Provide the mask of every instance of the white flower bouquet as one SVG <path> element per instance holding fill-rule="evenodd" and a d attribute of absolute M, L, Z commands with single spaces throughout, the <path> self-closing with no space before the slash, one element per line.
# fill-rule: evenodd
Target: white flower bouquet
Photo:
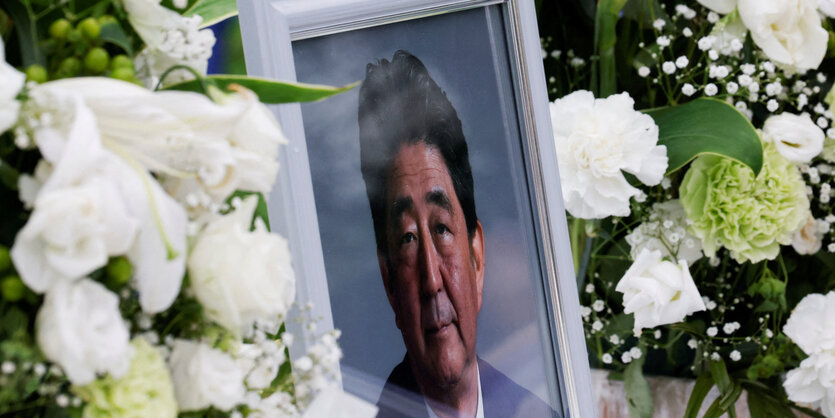
<path fill-rule="evenodd" d="M 237 13 L 234 0 L 8 0 L 0 6 L 0 282 L 0 415 L 41 416 L 298 416 L 319 392 L 331 386 L 340 356 L 336 332 L 323 333 L 293 371 L 287 353 L 293 338 L 282 325 L 295 299 L 295 281 L 287 241 L 269 230 L 265 201 L 278 173 L 277 155 L 286 140 L 266 104 L 321 99 L 344 90 L 236 76 L 205 76 L 215 37 L 206 26 Z"/>
<path fill-rule="evenodd" d="M 835 417 L 835 280 L 835 220 L 832 185 L 835 180 L 835 131 L 833 124 L 835 49 L 835 2 L 807 0 L 603 0 L 595 2 L 574 1 L 540 5 L 540 29 L 551 103 L 551 114 L 565 205 L 570 217 L 570 231 L 591 365 L 611 370 L 610 377 L 623 380 L 632 417 L 652 417 L 654 403 L 644 373 L 697 378 L 684 416 L 696 417 L 710 387 L 717 386 L 720 396 L 705 408 L 708 416 L 735 415 L 734 404 L 746 391 L 751 417 L 793 416 L 798 410 L 810 416 Z"/>

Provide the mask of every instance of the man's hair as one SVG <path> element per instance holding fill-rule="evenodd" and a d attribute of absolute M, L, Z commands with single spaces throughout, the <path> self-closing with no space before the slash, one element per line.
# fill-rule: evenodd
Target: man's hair
<path fill-rule="evenodd" d="M 389 173 L 395 157 L 402 146 L 421 142 L 438 150 L 443 158 L 465 217 L 469 238 L 473 236 L 477 223 L 472 172 L 468 155 L 468 148 L 457 113 L 445 94 L 430 76 L 426 68 L 420 60 L 406 51 L 400 50 L 395 53 L 391 62 L 384 59 L 367 65 L 366 76 L 359 93 L 359 108 L 358 112 L 361 168 L 371 209 L 378 250 L 387 255 L 386 234 L 386 194 Z"/>

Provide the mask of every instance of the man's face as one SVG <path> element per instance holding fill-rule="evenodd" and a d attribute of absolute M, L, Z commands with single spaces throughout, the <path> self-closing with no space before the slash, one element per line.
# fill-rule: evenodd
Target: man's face
<path fill-rule="evenodd" d="M 477 318 L 481 305 L 484 265 L 483 232 L 479 222 L 471 240 L 468 236 L 465 218 L 442 156 L 434 147 L 419 143 L 401 146 L 389 174 L 386 201 L 386 231 L 388 262 L 381 253 L 380 265 L 389 300 L 394 312 L 416 374 L 423 381 L 433 382 L 437 387 L 444 388 L 459 381 L 464 371 L 475 363 Z"/>

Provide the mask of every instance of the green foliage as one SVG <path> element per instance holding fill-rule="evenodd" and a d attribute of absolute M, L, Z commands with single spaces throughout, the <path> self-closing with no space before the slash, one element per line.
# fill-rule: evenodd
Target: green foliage
<path fill-rule="evenodd" d="M 697 418 L 699 410 L 706 396 L 714 384 L 712 377 L 709 373 L 702 373 L 696 380 L 686 407 L 684 418 Z"/>
<path fill-rule="evenodd" d="M 646 112 L 654 119 L 659 129 L 659 144 L 667 147 L 668 159 L 668 173 L 678 170 L 698 156 L 706 154 L 721 155 L 746 165 L 754 171 L 755 175 L 760 172 L 763 162 L 763 152 L 759 135 L 750 122 L 735 108 L 719 100 L 708 98 L 700 98 L 683 105 L 653 109 Z"/>
<path fill-rule="evenodd" d="M 757 295 L 761 296 L 764 300 L 755 310 L 757 312 L 772 312 L 778 309 L 787 310 L 786 293 L 786 283 L 777 278 L 775 274 L 766 268 L 763 273 L 759 281 L 752 284 L 748 289 L 747 293 L 751 296 Z"/>
<path fill-rule="evenodd" d="M 624 386 L 630 414 L 630 418 L 651 418 L 653 413 L 654 408 L 651 390 L 647 381 L 643 374 L 642 368 L 645 360 L 644 355 L 641 358 L 632 360 L 627 366 L 624 372 Z"/>
<path fill-rule="evenodd" d="M 616 92 L 615 47 L 617 38 L 616 33 L 616 27 L 618 19 L 618 15 L 627 2 L 626 0 L 599 0 L 595 18 L 595 47 L 598 57 L 598 64 L 592 67 L 592 89 L 596 97 L 607 97 Z"/>
<path fill-rule="evenodd" d="M 238 75 L 209 75 L 204 80 L 207 85 L 213 85 L 225 91 L 232 85 L 239 85 L 249 89 L 257 94 L 261 102 L 271 104 L 277 104 L 297 102 L 308 102 L 317 101 L 350 90 L 359 84 L 358 82 L 342 87 L 337 87 L 300 83 L 285 82 L 261 78 Z M 203 92 L 206 87 L 198 80 L 191 80 L 164 87 L 168 90 L 173 90 Z"/>
<path fill-rule="evenodd" d="M 198 0 L 182 14 L 186 16 L 198 15 L 202 17 L 203 21 L 200 27 L 207 27 L 237 15 L 237 7 L 236 0 Z"/>

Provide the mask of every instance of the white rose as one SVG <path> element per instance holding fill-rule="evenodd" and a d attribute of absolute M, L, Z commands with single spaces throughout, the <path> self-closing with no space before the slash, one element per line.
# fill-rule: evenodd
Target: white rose
<path fill-rule="evenodd" d="M 233 358 L 221 351 L 210 347 L 206 344 L 184 340 L 175 340 L 169 360 L 169 365 L 174 386 L 176 398 L 181 411 L 199 410 L 213 406 L 224 411 L 228 411 L 243 401 L 245 392 L 243 381 L 244 376 Z"/>
<path fill-rule="evenodd" d="M 147 46 L 139 55 L 136 62 L 137 74 L 145 83 L 148 88 L 154 88 L 163 72 L 175 65 L 185 65 L 205 75 L 215 38 L 211 29 L 199 30 L 202 20 L 199 16 L 185 17 L 161 5 L 159 0 L 122 0 L 128 16 L 128 20 Z M 194 78 L 190 72 L 178 69 L 165 79 L 166 84 Z"/>
<path fill-rule="evenodd" d="M 287 242 L 282 238 L 265 230 L 262 223 L 258 222 L 255 231 L 250 232 L 250 226 L 257 200 L 252 196 L 244 200 L 235 212 L 212 221 L 198 237 L 188 261 L 191 283 L 197 298 L 206 309 L 208 317 L 233 332 L 247 335 L 256 319 L 273 319 L 286 313 L 295 298 L 295 282 Z"/>
<path fill-rule="evenodd" d="M 818 6 L 821 12 L 828 16 L 828 17 L 835 18 L 835 0 L 818 0 Z"/>
<path fill-rule="evenodd" d="M 662 260 L 661 252 L 644 249 L 638 256 L 616 286 L 616 291 L 623 293 L 624 313 L 634 313 L 634 329 L 637 334 L 641 329 L 679 322 L 692 313 L 706 309 L 698 290 L 693 281 L 685 261 L 681 259 L 678 263 Z"/>
<path fill-rule="evenodd" d="M 0 40 L 0 133 L 2 133 L 14 125 L 18 118 L 18 114 L 20 107 L 20 103 L 15 99 L 25 83 L 25 75 L 14 68 L 5 61 L 5 47 L 1 38 Z"/>
<path fill-rule="evenodd" d="M 835 312 L 835 290 L 825 295 L 821 294 L 810 294 L 806 296 L 797 304 L 783 329 L 784 333 L 802 349 L 805 353 L 810 355 L 826 351 L 835 350 Z"/>
<path fill-rule="evenodd" d="M 737 0 L 698 0 L 698 2 L 707 8 L 721 14 L 727 14 L 733 11 L 736 7 Z"/>
<path fill-rule="evenodd" d="M 108 373 L 115 378 L 119 378 L 129 369 L 132 352 L 129 343 L 129 332 L 120 313 L 118 297 L 100 284 L 87 278 L 74 281 L 60 281 L 45 298 L 36 320 L 36 338 L 45 357 L 61 366 L 68 378 L 73 384 L 82 385 L 92 382 L 98 373 Z"/>
<path fill-rule="evenodd" d="M 817 12 L 815 0 L 739 0 L 738 7 L 741 18 L 750 31 L 754 41 L 771 60 L 801 71 L 818 68 L 823 59 L 827 48 L 828 34 L 821 24 L 821 19 Z"/>
<path fill-rule="evenodd" d="M 765 140 L 774 143 L 779 153 L 788 160 L 797 163 L 808 163 L 822 151 L 825 137 L 824 133 L 811 119 L 807 114 L 797 115 L 785 113 L 768 117 L 763 126 L 763 133 L 765 133 Z"/>
<path fill-rule="evenodd" d="M 828 417 L 835 416 L 835 356 L 831 353 L 820 353 L 811 356 L 803 360 L 798 368 L 789 371 L 783 384 L 789 399 L 795 402 L 809 405 L 814 409 L 820 408 L 824 415 Z"/>
<path fill-rule="evenodd" d="M 639 195 L 640 191 L 629 184 L 622 171 L 632 173 L 644 184 L 655 185 L 660 182 L 667 168 L 666 146 L 658 146 L 658 129 L 651 117 L 634 110 L 634 100 L 626 93 L 613 95 L 605 99 L 595 99 L 590 91 L 577 91 L 553 102 L 550 109 L 558 159 L 563 196 L 567 210 L 574 216 L 587 219 L 611 216 L 627 216 L 630 212 L 629 201 L 631 197 Z"/>
<path fill-rule="evenodd" d="M 825 231 L 821 231 L 820 223 L 810 212 L 806 222 L 793 236 L 791 245 L 798 254 L 807 255 L 811 255 L 816 253 L 821 249 L 823 236 Z"/>

